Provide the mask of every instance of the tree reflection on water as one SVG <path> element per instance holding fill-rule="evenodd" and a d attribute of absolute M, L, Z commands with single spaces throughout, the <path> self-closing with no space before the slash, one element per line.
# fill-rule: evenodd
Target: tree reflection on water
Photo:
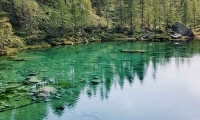
<path fill-rule="evenodd" d="M 148 67 L 151 65 L 153 67 L 152 76 L 155 80 L 156 78 L 157 66 L 163 66 L 169 63 L 173 59 L 175 59 L 177 68 L 184 63 L 190 63 L 190 58 L 199 53 L 200 51 L 200 41 L 195 40 L 188 44 L 183 42 L 176 46 L 173 44 L 168 42 L 166 43 L 134 42 L 98 43 L 83 45 L 45 49 L 34 51 L 27 51 L 19 54 L 17 57 L 26 57 L 31 58 L 27 61 L 21 62 L 11 61 L 7 58 L 1 58 L 0 65 L 0 74 L 1 72 L 0 80 L 3 82 L 12 80 L 15 81 L 22 81 L 27 75 L 29 71 L 34 71 L 39 73 L 36 77 L 46 77 L 49 79 L 55 79 L 57 86 L 63 87 L 64 91 L 60 99 L 56 99 L 49 102 L 36 103 L 29 106 L 0 113 L 1 117 L 0 120 L 15 119 L 26 120 L 44 119 L 49 111 L 53 111 L 54 114 L 58 116 L 62 116 L 64 109 L 74 109 L 79 100 L 80 94 L 86 93 L 89 98 L 99 95 L 102 101 L 109 98 L 111 88 L 117 84 L 118 84 L 122 90 L 126 81 L 131 85 L 132 85 L 137 77 L 140 81 L 141 85 L 145 84 L 144 78 L 145 78 L 148 71 Z M 122 53 L 119 51 L 124 49 L 127 50 L 148 50 L 144 53 Z M 41 72 L 41 70 L 45 70 L 47 72 Z M 0 99 L 2 101 L 6 99 Z"/>

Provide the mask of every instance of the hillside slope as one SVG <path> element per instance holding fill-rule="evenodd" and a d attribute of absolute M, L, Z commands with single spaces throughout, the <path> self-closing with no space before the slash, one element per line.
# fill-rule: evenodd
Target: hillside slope
<path fill-rule="evenodd" d="M 199 10 L 200 0 L 189 0 L 191 1 L 181 0 L 174 1 L 168 0 L 161 0 L 163 1 L 155 0 L 143 0 L 139 1 L 129 0 L 0 0 L 0 41 L 1 45 L 0 49 L 21 47 L 31 45 L 39 45 L 43 44 L 58 45 L 71 43 L 68 41 L 79 42 L 77 43 L 92 41 L 101 39 L 106 40 L 112 39 L 114 37 L 122 37 L 135 34 L 135 33 L 139 34 L 143 32 L 143 28 L 148 27 L 156 31 L 158 30 L 166 33 L 173 23 L 180 22 L 197 31 L 198 33 L 199 27 L 198 26 L 200 22 L 200 8 Z"/>

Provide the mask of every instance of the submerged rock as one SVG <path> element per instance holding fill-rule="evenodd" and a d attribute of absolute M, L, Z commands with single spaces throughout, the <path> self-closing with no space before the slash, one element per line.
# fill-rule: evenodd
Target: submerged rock
<path fill-rule="evenodd" d="M 51 94 L 40 93 L 39 92 L 37 96 L 40 97 L 49 97 L 50 95 Z"/>
<path fill-rule="evenodd" d="M 68 94 L 72 94 L 70 95 L 76 94 L 71 90 L 66 90 L 67 95 Z"/>
<path fill-rule="evenodd" d="M 20 86 L 20 84 L 13 84 L 11 85 L 7 87 L 6 86 L 6 90 L 8 90 L 16 88 Z"/>
<path fill-rule="evenodd" d="M 49 83 L 55 84 L 53 83 L 55 83 L 55 79 L 54 78 L 50 78 L 52 79 L 49 79 Z"/>
<path fill-rule="evenodd" d="M 41 70 L 39 71 L 41 72 L 47 72 L 48 70 L 43 69 Z"/>
<path fill-rule="evenodd" d="M 9 98 L 7 99 L 14 97 L 11 95 L 9 95 L 5 98 Z"/>
<path fill-rule="evenodd" d="M 8 108 L 6 107 L 10 107 L 10 105 L 9 105 L 4 101 L 0 102 L 0 103 L 2 106 Z"/>
<path fill-rule="evenodd" d="M 38 73 L 34 72 L 30 73 L 29 72 L 28 76 L 33 76 L 38 75 Z"/>
<path fill-rule="evenodd" d="M 19 58 L 15 56 L 8 56 L 7 58 L 14 61 L 27 61 L 29 59 L 25 57 L 26 58 Z"/>
<path fill-rule="evenodd" d="M 46 86 L 48 83 L 47 81 L 41 81 L 43 82 L 39 82 L 35 85 L 38 87 Z"/>
<path fill-rule="evenodd" d="M 26 92 L 28 90 L 25 86 L 21 86 L 23 87 L 16 88 L 16 90 L 22 92 Z"/>
<path fill-rule="evenodd" d="M 31 93 L 25 93 L 30 96 L 32 96 L 36 94 L 33 92 L 29 92 Z"/>
<path fill-rule="evenodd" d="M 55 96 L 56 99 L 60 99 L 62 97 L 60 96 Z"/>
<path fill-rule="evenodd" d="M 38 93 L 37 96 L 40 97 L 47 97 L 51 95 L 51 94 L 55 94 L 57 91 L 58 90 L 53 87 L 47 86 L 44 87 L 40 88 L 37 93 Z"/>
<path fill-rule="evenodd" d="M 1 106 L 0 105 L 0 109 L 5 109 L 7 107 Z"/>
<path fill-rule="evenodd" d="M 90 82 L 93 84 L 99 84 L 101 81 L 97 79 L 95 79 Z"/>
<path fill-rule="evenodd" d="M 28 80 L 28 82 L 33 83 L 38 83 L 42 81 L 40 80 L 35 76 L 33 76 L 29 78 L 31 79 Z"/>
<path fill-rule="evenodd" d="M 19 98 L 15 99 L 15 101 L 22 101 L 20 100 L 22 99 Z"/>
<path fill-rule="evenodd" d="M 14 59 L 14 61 L 27 61 L 29 59 L 25 58 L 16 58 L 18 59 Z"/>
<path fill-rule="evenodd" d="M 93 79 L 98 79 L 100 77 L 96 76 L 93 76 Z"/>
<path fill-rule="evenodd" d="M 63 96 L 60 94 L 56 94 L 56 96 L 61 97 Z"/>

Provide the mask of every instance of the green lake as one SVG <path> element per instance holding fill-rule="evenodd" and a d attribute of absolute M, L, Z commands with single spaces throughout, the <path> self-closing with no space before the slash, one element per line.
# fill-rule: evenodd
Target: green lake
<path fill-rule="evenodd" d="M 0 58 L 0 120 L 200 120 L 200 41 L 195 40 L 187 43 L 185 42 L 175 44 L 168 42 L 163 43 L 153 42 L 129 42 L 93 43 L 81 45 L 57 47 L 44 49 L 24 51 L 14 56 Z M 28 94 L 30 87 L 35 84 L 25 84 L 24 81 L 31 76 L 43 81 L 50 81 L 46 86 L 51 86 L 58 90 L 55 96 L 48 99 L 40 99 L 35 96 Z M 146 52 L 128 53 L 124 52 L 120 52 L 120 50 L 146 50 Z M 40 86 L 35 89 L 40 89 Z"/>

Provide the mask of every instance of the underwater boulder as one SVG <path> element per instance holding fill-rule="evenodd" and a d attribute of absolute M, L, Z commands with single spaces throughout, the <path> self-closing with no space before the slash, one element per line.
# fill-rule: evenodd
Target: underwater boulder
<path fill-rule="evenodd" d="M 50 95 L 51 94 L 40 93 L 39 92 L 37 96 L 40 97 L 49 97 Z"/>
<path fill-rule="evenodd" d="M 37 96 L 40 97 L 46 97 L 52 95 L 50 94 L 55 94 L 57 91 L 57 89 L 53 87 L 49 86 L 45 86 L 45 87 L 40 88 L 37 93 Z"/>
<path fill-rule="evenodd" d="M 20 84 L 13 84 L 8 86 L 7 85 L 6 90 L 8 90 L 14 89 L 20 86 Z"/>
<path fill-rule="evenodd" d="M 99 84 L 101 81 L 97 79 L 93 79 L 95 80 L 91 80 L 91 83 L 95 85 L 95 84 Z"/>
<path fill-rule="evenodd" d="M 34 72 L 32 72 L 27 75 L 29 76 L 35 76 L 39 74 L 35 72 Z"/>
<path fill-rule="evenodd" d="M 35 76 L 33 76 L 29 78 L 28 82 L 33 83 L 40 83 L 42 81 L 40 80 Z"/>

